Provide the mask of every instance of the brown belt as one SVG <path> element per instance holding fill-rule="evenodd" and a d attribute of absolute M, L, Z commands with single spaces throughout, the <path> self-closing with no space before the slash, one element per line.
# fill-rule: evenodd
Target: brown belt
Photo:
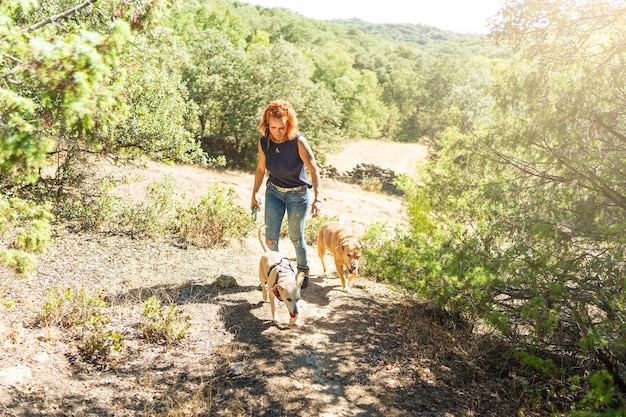
<path fill-rule="evenodd" d="M 306 186 L 308 185 L 302 185 L 297 187 L 287 188 L 278 186 L 270 182 L 269 184 L 278 190 L 278 191 L 283 192 L 298 191 L 308 187 Z"/>

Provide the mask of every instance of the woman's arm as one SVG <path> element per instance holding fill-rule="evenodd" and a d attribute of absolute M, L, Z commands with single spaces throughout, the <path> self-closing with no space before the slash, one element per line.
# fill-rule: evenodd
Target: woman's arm
<path fill-rule="evenodd" d="M 301 158 L 311 175 L 311 179 L 313 187 L 314 199 L 311 208 L 312 217 L 317 217 L 321 207 L 321 198 L 320 189 L 321 185 L 320 174 L 315 158 L 308 142 L 305 138 L 301 136 L 298 142 L 298 149 L 300 158 Z"/>
<path fill-rule="evenodd" d="M 251 203 L 250 209 L 254 209 L 255 208 L 260 209 L 259 201 L 257 197 L 260 188 L 264 178 L 266 170 L 266 160 L 265 155 L 261 148 L 261 144 L 259 139 L 257 149 L 258 147 L 258 160 L 256 170 L 255 169 L 254 182 Z"/>

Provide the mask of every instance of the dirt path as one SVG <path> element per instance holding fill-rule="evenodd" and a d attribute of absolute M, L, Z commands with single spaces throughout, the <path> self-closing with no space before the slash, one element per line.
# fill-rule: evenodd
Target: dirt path
<path fill-rule="evenodd" d="M 209 249 L 182 247 L 170 239 L 133 239 L 127 236 L 62 233 L 41 259 L 32 280 L 16 280 L 3 271 L 0 282 L 0 336 L 3 340 L 0 356 L 0 416 L 326 416 L 490 416 L 515 415 L 516 403 L 508 399 L 520 388 L 511 380 L 492 380 L 486 361 L 495 354 L 485 341 L 473 338 L 464 327 L 435 313 L 426 305 L 363 276 L 357 279 L 353 295 L 343 292 L 337 275 L 321 276 L 320 262 L 313 249 L 310 253 L 312 275 L 308 289 L 303 290 L 297 327 L 289 327 L 287 307 L 279 306 L 279 324 L 271 323 L 268 303 L 263 303 L 257 275 L 260 246 L 255 236 L 227 248 Z M 123 333 L 126 343 L 122 353 L 103 367 L 83 362 L 75 345 L 61 332 L 42 327 L 39 322 L 45 290 L 65 287 L 103 290 L 111 302 L 111 326 Z M 361 191 L 357 186 L 326 181 L 324 185 L 324 214 L 341 216 L 361 231 L 374 221 L 404 222 L 401 198 Z M 140 172 L 110 169 L 109 173 L 136 179 L 119 192 L 132 194 L 166 174 L 175 176 L 179 189 L 190 199 L 202 197 L 210 180 L 234 187 L 239 192 L 241 205 L 248 206 L 252 175 L 203 169 L 195 167 L 152 164 Z M 151 296 L 179 306 L 192 324 L 187 335 L 177 346 L 165 347 L 144 341 L 140 328 L 143 302 Z M 21 381 L 7 381 L 6 372 L 16 367 L 28 370 Z M 233 276 L 237 285 L 223 289 L 215 282 L 221 275 Z M 290 242 L 281 242 L 281 252 L 294 256 Z M 9 300 L 16 304 L 9 310 Z"/>

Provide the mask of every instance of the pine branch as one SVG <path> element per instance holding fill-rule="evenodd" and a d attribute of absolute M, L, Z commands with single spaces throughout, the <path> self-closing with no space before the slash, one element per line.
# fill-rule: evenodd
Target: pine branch
<path fill-rule="evenodd" d="M 87 0 L 82 3 L 72 8 L 54 16 L 52 16 L 42 21 L 23 29 L 22 28 L 22 32 L 30 32 L 38 29 L 46 25 L 54 22 L 79 11 L 84 8 L 93 5 L 97 0 Z"/>

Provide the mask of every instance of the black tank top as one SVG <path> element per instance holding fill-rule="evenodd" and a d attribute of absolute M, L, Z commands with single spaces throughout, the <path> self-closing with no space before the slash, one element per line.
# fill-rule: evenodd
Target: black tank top
<path fill-rule="evenodd" d="M 280 187 L 290 188 L 305 185 L 310 188 L 312 186 L 306 176 L 304 163 L 299 155 L 298 149 L 298 145 L 301 135 L 297 134 L 293 140 L 288 140 L 279 144 L 273 142 L 263 135 L 260 139 L 261 146 L 266 158 L 266 168 L 269 172 L 269 176 L 268 181 Z"/>

